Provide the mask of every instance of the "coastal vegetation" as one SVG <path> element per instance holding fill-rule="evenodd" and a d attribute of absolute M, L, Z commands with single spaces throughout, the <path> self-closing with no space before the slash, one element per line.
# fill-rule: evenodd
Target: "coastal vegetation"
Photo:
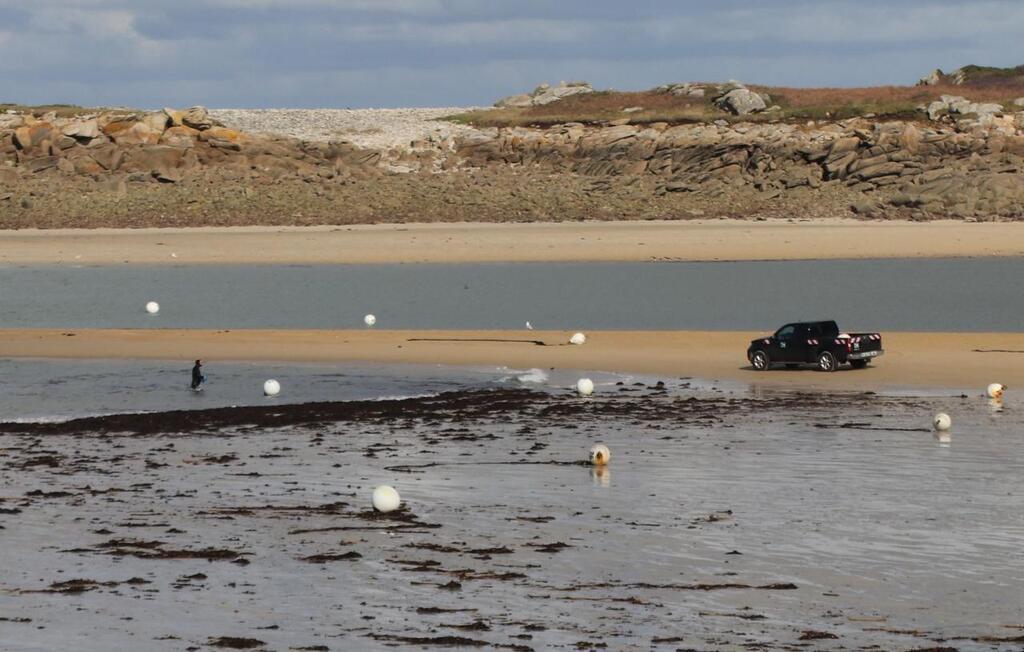
<path fill-rule="evenodd" d="M 481 109 L 450 116 L 450 120 L 479 127 L 544 127 L 571 122 L 596 125 L 627 118 L 631 124 L 651 124 L 655 123 L 686 124 L 726 120 L 732 122 L 776 122 L 839 119 L 868 116 L 880 119 L 919 119 L 922 115 L 921 107 L 938 100 L 944 95 L 962 95 L 969 91 L 972 101 L 1013 106 L 1016 98 L 1024 97 L 1024 78 L 1003 77 L 1004 83 L 965 87 L 948 82 L 936 85 L 862 87 L 858 88 L 799 88 L 750 85 L 749 90 L 769 96 L 773 109 L 742 115 L 734 115 L 717 107 L 710 92 L 702 96 L 677 95 L 662 88 L 639 92 L 598 91 L 570 96 L 556 102 L 534 106 Z M 699 87 L 714 88 L 715 84 L 700 84 Z"/>

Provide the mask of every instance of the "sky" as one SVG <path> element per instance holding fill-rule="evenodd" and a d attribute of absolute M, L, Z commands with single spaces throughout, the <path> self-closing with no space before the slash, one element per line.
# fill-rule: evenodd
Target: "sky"
<path fill-rule="evenodd" d="M 49 103 L 156 108 L 166 106 L 340 108 L 489 105 L 499 97 L 531 89 L 543 81 L 585 80 L 602 89 L 641 90 L 670 82 L 736 79 L 779 86 L 837 86 L 912 84 L 938 66 L 946 71 L 971 63 L 1006 66 L 1024 64 L 1024 0 L 708 0 L 0 0 L 0 102 Z"/>

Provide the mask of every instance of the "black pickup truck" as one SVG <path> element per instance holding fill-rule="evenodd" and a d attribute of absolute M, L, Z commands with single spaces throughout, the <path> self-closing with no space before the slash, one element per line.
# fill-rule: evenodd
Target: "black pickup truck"
<path fill-rule="evenodd" d="M 847 362 L 855 369 L 864 368 L 873 359 L 883 354 L 880 333 L 841 333 L 835 321 L 817 321 L 787 324 L 776 331 L 772 336 L 753 340 L 747 351 L 747 358 L 755 370 L 762 371 L 767 370 L 774 364 L 784 364 L 788 367 L 795 367 L 806 364 L 814 364 L 821 371 L 834 372 L 839 365 Z"/>

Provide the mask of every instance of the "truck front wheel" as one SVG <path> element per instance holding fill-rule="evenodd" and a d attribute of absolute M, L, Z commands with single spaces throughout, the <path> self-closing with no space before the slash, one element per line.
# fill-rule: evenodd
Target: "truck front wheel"
<path fill-rule="evenodd" d="M 766 371 L 769 367 L 770 363 L 770 359 L 766 351 L 758 349 L 752 353 L 750 360 L 754 369 L 758 371 Z"/>
<path fill-rule="evenodd" d="M 830 351 L 824 351 L 819 354 L 817 361 L 819 370 L 826 372 L 831 372 L 835 371 L 838 365 L 835 357 Z"/>

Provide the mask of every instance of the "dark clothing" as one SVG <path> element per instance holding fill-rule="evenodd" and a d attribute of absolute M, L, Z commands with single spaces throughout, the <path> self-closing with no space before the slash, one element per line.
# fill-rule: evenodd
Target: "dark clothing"
<path fill-rule="evenodd" d="M 200 386 L 205 379 L 201 372 L 201 365 L 197 363 L 192 369 L 192 377 L 191 388 L 196 389 Z"/>

